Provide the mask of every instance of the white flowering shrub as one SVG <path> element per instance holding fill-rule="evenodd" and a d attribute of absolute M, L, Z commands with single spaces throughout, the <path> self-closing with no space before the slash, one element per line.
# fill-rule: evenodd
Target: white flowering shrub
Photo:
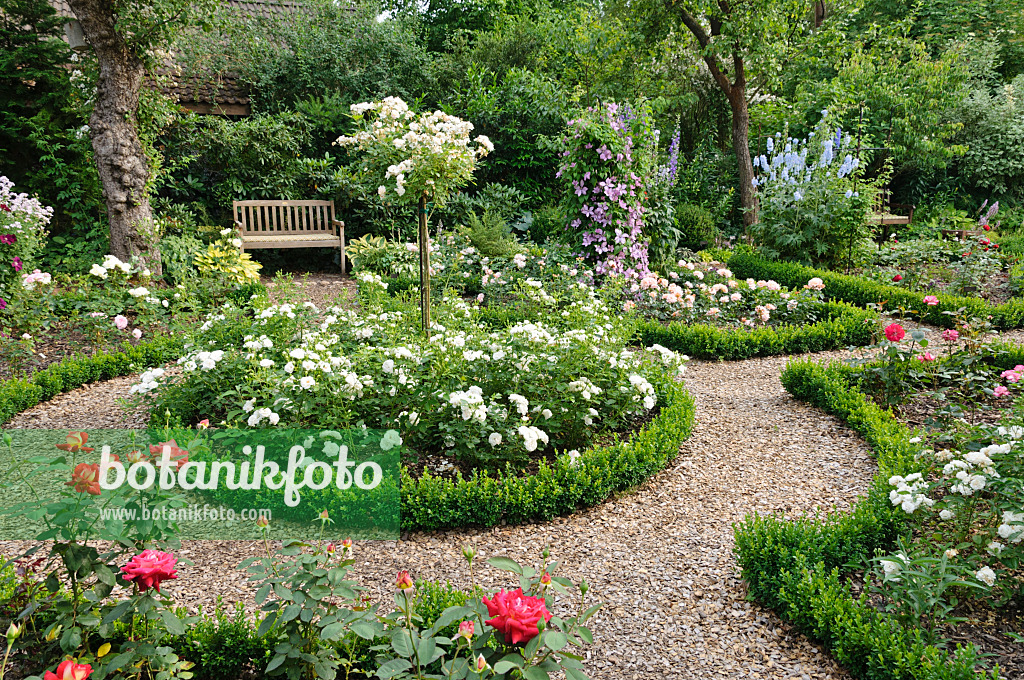
<path fill-rule="evenodd" d="M 339 137 L 336 144 L 362 151 L 361 166 L 382 181 L 377 190 L 381 198 L 400 203 L 415 203 L 425 193 L 440 205 L 453 193 L 472 178 L 477 160 L 494 149 L 488 137 L 482 135 L 471 139 L 473 124 L 440 111 L 417 113 L 412 111 L 404 101 L 394 96 L 381 101 L 355 104 L 351 106 L 353 118 L 362 128 L 353 135 Z"/>
<path fill-rule="evenodd" d="M 760 202 L 759 221 L 751 230 L 762 251 L 773 259 L 784 259 L 809 264 L 837 265 L 847 260 L 857 245 L 870 235 L 866 220 L 878 191 L 878 181 L 861 178 L 861 161 L 855 157 L 852 137 L 831 123 L 827 111 L 823 111 L 821 121 L 806 139 L 791 138 L 780 133 L 767 139 L 765 152 L 753 160 L 756 176 L 753 181 Z"/>
<path fill-rule="evenodd" d="M 446 298 L 436 309 L 436 323 L 429 341 L 417 333 L 418 315 L 413 304 L 370 293 L 384 291 L 385 282 L 367 271 L 360 280 L 362 312 L 333 307 L 321 313 L 310 304 L 266 306 L 251 319 L 234 309 L 208 317 L 179 361 L 181 376 L 148 374 L 136 390 L 160 419 L 166 411 L 185 422 L 205 418 L 239 426 L 365 427 L 398 430 L 405 442 L 420 454 L 456 458 L 471 465 L 522 463 L 535 454 L 550 457 L 589 446 L 605 432 L 627 430 L 659 406 L 663 386 L 684 370 L 686 358 L 662 347 L 650 352 L 628 348 L 632 327 L 607 308 L 592 289 L 576 288 L 574 303 L 561 300 L 549 316 L 496 329 L 480 322 L 481 309 L 459 298 Z"/>

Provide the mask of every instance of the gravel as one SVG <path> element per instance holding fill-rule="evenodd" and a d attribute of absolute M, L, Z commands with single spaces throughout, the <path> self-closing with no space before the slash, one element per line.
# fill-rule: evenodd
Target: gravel
<path fill-rule="evenodd" d="M 686 381 L 697 402 L 697 426 L 672 468 L 654 477 L 635 492 L 573 516 L 548 523 L 488 529 L 413 533 L 396 542 L 365 542 L 356 545 L 356 573 L 375 599 L 389 597 L 395 571 L 408 568 L 416 578 L 448 580 L 466 586 L 470 574 L 461 554 L 464 545 L 475 545 L 482 560 L 499 554 L 535 564 L 545 544 L 562 564 L 561 573 L 575 580 L 585 577 L 592 587 L 587 599 L 607 603 L 592 624 L 596 639 L 585 665 L 594 679 L 647 678 L 838 678 L 849 677 L 823 650 L 792 630 L 771 612 L 747 601 L 732 553 L 732 524 L 753 511 L 793 515 L 845 507 L 869 486 L 875 467 L 864 443 L 836 420 L 789 397 L 777 378 L 788 359 L 779 357 L 728 363 L 692 362 Z M 178 580 L 165 584 L 168 593 L 191 610 L 210 610 L 219 597 L 226 603 L 241 601 L 254 610 L 253 589 L 235 568 L 243 558 L 263 552 L 260 542 L 186 542 L 179 554 L 195 564 L 181 567 Z M 141 426 L 141 414 L 126 413 L 114 404 L 133 380 L 122 377 L 74 391 L 18 415 L 10 427 L 88 428 Z M 478 583 L 487 588 L 512 585 L 506 574 L 483 566 L 475 570 Z M 0 553 L 15 554 L 26 544 L 0 543 Z"/>

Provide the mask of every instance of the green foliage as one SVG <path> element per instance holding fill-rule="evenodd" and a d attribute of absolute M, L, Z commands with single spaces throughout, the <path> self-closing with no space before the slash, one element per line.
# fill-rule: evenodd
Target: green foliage
<path fill-rule="evenodd" d="M 685 203 L 677 206 L 675 212 L 676 225 L 681 235 L 680 237 L 679 246 L 690 250 L 697 251 L 716 244 L 719 233 L 713 215 L 706 209 L 698 205 Z"/>
<path fill-rule="evenodd" d="M 187 659 L 195 665 L 191 669 L 194 680 L 221 680 L 235 675 L 242 669 L 250 667 L 258 676 L 262 675 L 272 655 L 273 635 L 258 636 L 255 623 L 238 602 L 232 615 L 218 602 L 212 615 L 205 615 L 201 610 L 197 622 L 187 628 L 184 636 L 168 638 L 165 643 L 170 645 L 180 657 Z"/>
<path fill-rule="evenodd" d="M 221 31 L 193 37 L 180 47 L 188 52 L 191 69 L 200 71 L 209 66 L 211 55 L 224 55 L 218 67 L 234 72 L 252 88 L 256 110 L 263 112 L 285 112 L 311 97 L 333 97 L 340 112 L 350 104 L 393 96 L 415 101 L 420 93 L 431 90 L 432 76 L 429 58 L 412 23 L 405 21 L 378 21 L 377 6 L 340 4 L 326 0 L 304 2 L 300 11 L 284 11 L 255 15 L 247 10 L 225 7 Z"/>
<path fill-rule="evenodd" d="M 160 246 L 164 279 L 174 285 L 180 284 L 197 276 L 196 259 L 206 248 L 206 244 L 195 236 L 184 234 L 180 236 L 166 236 L 161 239 Z"/>
<path fill-rule="evenodd" d="M 418 252 L 401 242 L 389 241 L 381 237 L 366 235 L 359 239 L 351 240 L 345 250 L 353 262 L 353 271 L 369 271 L 389 277 L 412 276 L 418 272 Z"/>
<path fill-rule="evenodd" d="M 489 211 L 484 211 L 481 217 L 470 213 L 464 226 L 460 226 L 461 233 L 467 237 L 480 254 L 486 257 L 495 257 L 510 258 L 516 254 L 525 251 L 511 233 L 508 223 L 498 215 Z"/>
<path fill-rule="evenodd" d="M 175 169 L 161 180 L 160 195 L 180 203 L 194 203 L 225 225 L 232 223 L 230 212 L 232 200 L 302 199 L 331 198 L 346 181 L 346 176 L 319 147 L 327 142 L 322 138 L 336 135 L 329 125 L 297 112 L 278 114 L 259 114 L 237 120 L 213 116 L 186 115 L 177 119 L 160 137 L 167 163 Z"/>
<path fill-rule="evenodd" d="M 657 321 L 642 321 L 638 323 L 637 336 L 640 342 L 647 346 L 658 344 L 695 358 L 714 360 L 736 360 L 759 356 L 770 356 L 824 351 L 852 346 L 861 346 L 869 344 L 877 327 L 877 315 L 842 303 L 828 303 L 822 318 L 815 323 L 797 326 L 765 327 L 753 329 L 729 329 L 707 324 L 674 323 L 667 325 Z"/>
<path fill-rule="evenodd" d="M 991 196 L 999 200 L 1024 201 L 1024 158 L 1014 150 L 1024 147 L 1024 76 L 1020 75 L 1012 83 L 990 90 L 983 86 L 976 86 L 954 112 L 954 118 L 963 125 L 954 140 L 966 147 L 966 153 L 955 162 L 961 182 L 976 195 Z"/>
<path fill-rule="evenodd" d="M 486 70 L 474 63 L 470 66 L 458 89 L 445 99 L 444 107 L 452 113 L 472 122 L 475 127 L 474 132 L 487 135 L 495 145 L 495 150 L 477 174 L 480 184 L 503 182 L 521 191 L 532 205 L 554 197 L 557 191 L 555 172 L 558 166 L 557 149 L 545 141 L 560 134 L 569 118 L 572 104 L 569 93 L 548 75 L 519 68 L 498 72 Z"/>
<path fill-rule="evenodd" d="M 954 315 L 962 310 L 966 315 L 980 317 L 992 316 L 991 324 L 998 329 L 1024 328 L 1024 301 L 1016 299 L 995 306 L 977 298 L 934 293 L 939 301 L 937 305 L 926 305 L 923 300 L 926 293 L 918 293 L 894 286 L 868 281 L 863 278 L 814 269 L 791 263 L 771 262 L 757 255 L 737 254 L 728 262 L 736 277 L 773 279 L 787 287 L 800 287 L 813 277 L 820 277 L 825 283 L 824 293 L 827 298 L 847 302 L 856 306 L 883 305 L 885 310 L 895 312 L 939 326 L 951 328 L 955 325 Z"/>
<path fill-rule="evenodd" d="M 0 150 L 4 157 L 2 174 L 13 180 L 23 192 L 39 196 L 43 203 L 54 207 L 53 239 L 43 258 L 45 270 L 56 264 L 64 268 L 83 270 L 106 251 L 106 226 L 102 218 L 104 207 L 97 170 L 92 162 L 92 152 L 85 126 L 88 120 L 88 85 L 95 65 L 90 52 L 74 56 L 63 38 L 64 19 L 57 16 L 51 4 L 43 0 L 14 0 L 6 3 L 0 17 Z"/>

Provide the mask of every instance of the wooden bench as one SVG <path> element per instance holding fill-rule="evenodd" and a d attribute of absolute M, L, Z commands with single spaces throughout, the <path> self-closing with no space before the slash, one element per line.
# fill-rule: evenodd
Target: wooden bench
<path fill-rule="evenodd" d="M 334 201 L 303 201 L 282 200 L 278 201 L 237 201 L 233 203 L 233 218 L 242 243 L 241 250 L 261 248 L 300 248 L 323 247 L 338 248 L 342 273 L 345 271 L 344 222 L 335 219 Z"/>
<path fill-rule="evenodd" d="M 881 226 L 878 242 L 882 244 L 887 243 L 890 233 L 894 233 L 893 227 L 909 225 L 912 221 L 915 205 L 892 203 L 888 191 L 884 190 L 879 193 L 873 210 L 874 214 L 869 219 L 869 223 Z"/>

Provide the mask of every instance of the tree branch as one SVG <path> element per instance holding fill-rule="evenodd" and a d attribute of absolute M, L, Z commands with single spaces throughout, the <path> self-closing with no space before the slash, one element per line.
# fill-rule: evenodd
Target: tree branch
<path fill-rule="evenodd" d="M 680 9 L 681 19 L 683 23 L 695 38 L 704 50 L 702 57 L 714 79 L 727 97 L 731 97 L 733 87 L 729 80 L 719 66 L 717 58 L 714 54 L 706 52 L 710 42 L 710 38 L 704 31 L 697 20 L 688 12 L 684 9 Z"/>

